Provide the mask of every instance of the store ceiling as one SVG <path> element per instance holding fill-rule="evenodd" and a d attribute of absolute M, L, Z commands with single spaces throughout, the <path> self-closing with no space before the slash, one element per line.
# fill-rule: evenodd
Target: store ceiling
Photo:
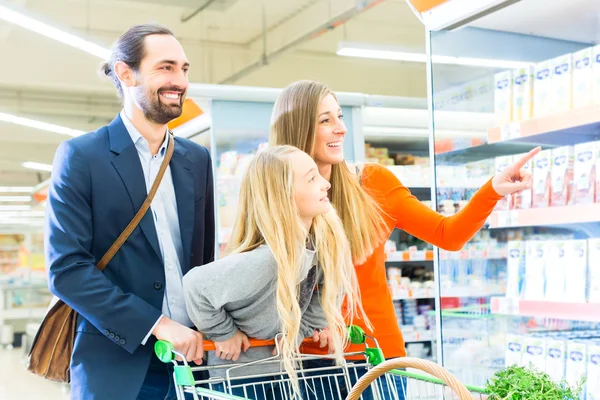
<path fill-rule="evenodd" d="M 192 64 L 190 80 L 194 82 L 279 87 L 299 79 L 316 79 L 324 81 L 335 90 L 390 95 L 424 97 L 426 93 L 425 67 L 421 64 L 346 58 L 336 55 L 338 42 L 345 41 L 400 45 L 424 52 L 425 40 L 424 29 L 404 0 L 383 0 L 366 10 L 355 10 L 356 5 L 365 2 L 354 0 L 199 0 L 0 0 L 0 4 L 7 5 L 37 19 L 108 48 L 121 33 L 136 23 L 158 22 L 172 28 L 183 45 Z M 91 55 L 4 21 L 0 21 L 0 53 L 3 61 L 0 65 L 0 111 L 87 131 L 107 123 L 121 109 L 112 85 L 97 73 L 101 60 Z M 0 122 L 0 186 L 34 185 L 49 175 L 24 169 L 20 163 L 28 161 L 51 164 L 56 148 L 67 136 Z M 268 65 L 249 70 L 245 70 L 263 56 L 265 26 Z M 333 30 L 323 29 L 327 24 L 346 21 Z M 271 54 L 291 44 L 290 48 L 271 58 Z M 314 37 L 297 42 L 300 37 L 310 33 Z M 191 17 L 195 10 L 206 5 L 202 11 Z"/>

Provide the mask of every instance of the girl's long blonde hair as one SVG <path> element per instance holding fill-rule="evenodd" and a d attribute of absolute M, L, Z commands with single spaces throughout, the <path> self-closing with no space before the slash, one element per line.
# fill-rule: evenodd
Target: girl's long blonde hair
<path fill-rule="evenodd" d="M 256 155 L 249 165 L 241 184 L 238 215 L 228 247 L 230 254 L 247 252 L 265 243 L 270 249 L 277 263 L 277 308 L 281 323 L 280 331 L 282 335 L 281 346 L 282 359 L 286 371 L 289 375 L 295 392 L 299 390 L 298 379 L 293 359 L 297 356 L 300 342 L 301 312 L 298 302 L 300 275 L 308 239 L 312 239 L 324 280 L 321 290 L 321 305 L 332 335 L 332 344 L 335 349 L 335 357 L 339 362 L 343 362 L 343 351 L 347 345 L 345 317 L 352 321 L 354 310 L 358 310 L 361 318 L 366 318 L 362 312 L 358 285 L 350 254 L 350 249 L 340 220 L 334 210 L 314 218 L 310 232 L 307 231 L 299 215 L 294 196 L 294 178 L 290 155 L 301 150 L 291 146 L 274 146 Z M 349 305 L 347 315 L 342 315 L 341 306 L 344 296 Z"/>
<path fill-rule="evenodd" d="M 337 211 L 350 244 L 354 263 L 358 265 L 362 264 L 389 235 L 385 222 L 382 216 L 382 211 L 374 199 L 362 187 L 357 176 L 350 171 L 346 163 L 333 164 L 330 181 L 331 187 L 329 194 L 330 199 Z M 284 89 L 278 98 L 274 106 L 271 121 L 270 145 L 292 145 L 304 151 L 314 158 L 314 147 L 317 129 L 319 105 L 324 98 L 330 94 L 337 98 L 333 92 L 322 83 L 314 81 L 298 81 Z"/>

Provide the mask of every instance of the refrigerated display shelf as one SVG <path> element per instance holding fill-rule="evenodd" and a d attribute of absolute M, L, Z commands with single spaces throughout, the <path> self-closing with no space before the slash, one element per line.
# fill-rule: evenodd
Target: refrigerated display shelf
<path fill-rule="evenodd" d="M 524 153 L 539 145 L 544 149 L 571 145 L 600 140 L 600 106 L 567 111 L 553 115 L 516 122 L 500 127 L 489 128 L 487 136 L 487 143 L 471 147 L 444 152 L 437 154 L 440 163 L 450 163 L 457 162 L 462 163 L 476 161 L 494 157 Z"/>
<path fill-rule="evenodd" d="M 442 288 L 442 297 L 463 298 L 471 298 L 498 296 L 504 294 L 504 288 L 500 285 L 493 284 L 480 287 L 459 286 L 448 288 Z M 407 300 L 430 299 L 435 298 L 436 293 L 436 289 L 409 289 L 395 288 L 391 287 L 393 301 Z"/>
<path fill-rule="evenodd" d="M 534 301 L 530 300 L 514 299 L 503 297 L 493 297 L 491 300 L 491 310 L 492 314 L 545 318 L 575 321 L 600 322 L 600 304 L 590 303 L 559 302 L 547 301 Z"/>
<path fill-rule="evenodd" d="M 502 211 L 492 213 L 489 219 L 489 228 L 512 228 L 532 226 L 551 226 L 600 222 L 600 203 L 594 203 L 592 204 L 573 205 L 556 207 L 536 208 L 520 210 Z"/>

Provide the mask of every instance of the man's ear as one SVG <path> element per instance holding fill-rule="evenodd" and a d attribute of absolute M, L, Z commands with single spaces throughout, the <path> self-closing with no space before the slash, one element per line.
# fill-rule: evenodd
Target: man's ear
<path fill-rule="evenodd" d="M 122 61 L 115 62 L 114 69 L 115 73 L 121 83 L 125 87 L 132 87 L 136 85 L 136 75 L 132 68 Z"/>

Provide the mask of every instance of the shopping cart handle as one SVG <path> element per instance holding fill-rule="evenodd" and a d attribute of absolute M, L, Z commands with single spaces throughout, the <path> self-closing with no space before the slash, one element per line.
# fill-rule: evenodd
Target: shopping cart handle
<path fill-rule="evenodd" d="M 157 356 L 163 363 L 168 363 L 174 360 L 177 356 L 174 347 L 169 341 L 160 340 L 155 343 L 154 349 Z M 352 344 L 363 344 L 366 340 L 366 336 L 363 330 L 357 326 L 349 326 L 348 331 L 349 339 Z M 275 346 L 275 339 L 267 340 L 249 339 L 250 347 L 264 347 Z M 203 340 L 203 347 L 204 351 L 215 351 L 216 349 L 214 342 L 209 340 Z M 313 338 L 305 338 L 301 344 L 309 344 L 314 343 Z"/>

